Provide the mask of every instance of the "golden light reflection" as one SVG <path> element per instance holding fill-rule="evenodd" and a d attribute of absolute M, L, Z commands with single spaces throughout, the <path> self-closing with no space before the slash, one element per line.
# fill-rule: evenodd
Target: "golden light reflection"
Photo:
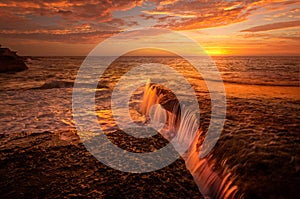
<path fill-rule="evenodd" d="M 300 91 L 300 87 L 294 87 L 274 86 L 249 85 L 239 84 L 225 83 L 224 86 L 225 84 L 226 95 L 241 98 L 249 98 L 259 96 L 263 98 L 283 98 L 295 100 L 300 100 L 300 94 L 299 96 Z"/>

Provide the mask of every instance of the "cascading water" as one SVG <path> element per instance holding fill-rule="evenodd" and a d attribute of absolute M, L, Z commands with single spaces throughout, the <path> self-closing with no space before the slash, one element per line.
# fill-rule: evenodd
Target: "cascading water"
<path fill-rule="evenodd" d="M 161 134 L 172 143 L 174 147 L 182 157 L 184 160 L 187 168 L 192 175 L 200 191 L 205 198 L 218 198 L 222 199 L 239 198 L 243 198 L 243 195 L 239 191 L 238 187 L 234 183 L 230 172 L 225 169 L 226 167 L 220 169 L 222 172 L 218 172 L 213 169 L 215 165 L 214 161 L 211 157 L 199 158 L 199 152 L 200 148 L 198 146 L 199 141 L 203 139 L 203 135 L 199 127 L 199 125 L 192 111 L 185 107 L 180 108 L 179 103 L 173 103 L 168 110 L 164 109 L 161 105 L 158 105 L 163 97 L 161 90 L 158 90 L 156 86 L 152 85 L 148 82 L 145 87 L 143 100 L 141 106 L 141 113 L 146 117 L 150 116 L 152 124 L 156 126 L 163 126 L 159 132 Z M 192 132 L 197 132 L 195 137 Z M 184 146 L 188 143 L 188 147 Z M 189 150 L 182 151 L 187 148 Z"/>
<path fill-rule="evenodd" d="M 149 111 L 152 105 L 157 104 L 159 101 L 160 100 L 158 95 L 157 94 L 157 88 L 153 86 L 151 86 L 150 81 L 151 80 L 149 80 L 146 85 L 144 92 L 143 103 L 142 101 L 141 108 L 141 113 L 144 115 L 149 115 Z"/>

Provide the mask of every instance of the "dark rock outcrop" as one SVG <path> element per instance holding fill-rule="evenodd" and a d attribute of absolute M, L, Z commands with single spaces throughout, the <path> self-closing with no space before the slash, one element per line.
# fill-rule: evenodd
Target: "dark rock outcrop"
<path fill-rule="evenodd" d="M 8 48 L 2 48 L 0 44 L 0 73 L 19 72 L 28 69 L 28 68 L 24 62 L 23 58 L 17 55 L 16 52 L 12 51 Z"/>

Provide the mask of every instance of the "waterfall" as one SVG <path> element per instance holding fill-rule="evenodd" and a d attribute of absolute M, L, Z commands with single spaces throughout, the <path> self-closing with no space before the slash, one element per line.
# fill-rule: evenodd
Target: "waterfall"
<path fill-rule="evenodd" d="M 159 101 L 159 96 L 157 94 L 157 88 L 151 84 L 149 79 L 148 81 L 145 88 L 144 93 L 143 101 L 141 105 L 141 113 L 144 115 L 149 115 L 149 111 L 152 105 L 157 104 Z"/>
<path fill-rule="evenodd" d="M 187 168 L 193 176 L 194 180 L 203 196 L 206 198 L 221 198 L 219 199 L 243 198 L 243 195 L 239 191 L 238 187 L 234 183 L 231 173 L 227 171 L 225 164 L 220 173 L 214 170 L 215 164 L 211 156 L 203 158 L 200 158 L 198 145 L 199 141 L 203 140 L 203 135 L 192 111 L 185 107 L 180 108 L 179 103 L 172 103 L 168 110 L 164 109 L 159 103 L 164 95 L 158 88 L 156 85 L 151 85 L 150 80 L 146 85 L 140 112 L 146 117 L 150 117 L 154 125 L 160 125 L 164 127 L 158 132 L 161 134 L 172 143 L 174 147 L 182 157 L 184 160 Z M 190 132 L 197 132 L 196 136 Z M 183 150 L 188 148 L 188 150 L 183 151 Z M 186 147 L 187 143 L 189 147 Z"/>

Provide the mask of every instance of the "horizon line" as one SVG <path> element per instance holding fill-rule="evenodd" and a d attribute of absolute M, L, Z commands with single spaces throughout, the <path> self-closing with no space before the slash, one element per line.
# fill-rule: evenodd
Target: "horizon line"
<path fill-rule="evenodd" d="M 238 57 L 300 57 L 300 53 L 299 55 L 295 55 L 291 54 L 293 55 L 184 55 L 184 57 L 207 57 L 205 56 L 214 57 L 229 57 L 233 56 Z M 20 55 L 18 56 L 25 57 L 86 57 L 89 55 Z M 123 57 L 176 57 L 178 56 L 170 55 L 123 55 Z M 121 57 L 122 55 L 121 56 L 111 55 L 100 55 L 98 56 L 90 56 L 93 57 Z"/>

